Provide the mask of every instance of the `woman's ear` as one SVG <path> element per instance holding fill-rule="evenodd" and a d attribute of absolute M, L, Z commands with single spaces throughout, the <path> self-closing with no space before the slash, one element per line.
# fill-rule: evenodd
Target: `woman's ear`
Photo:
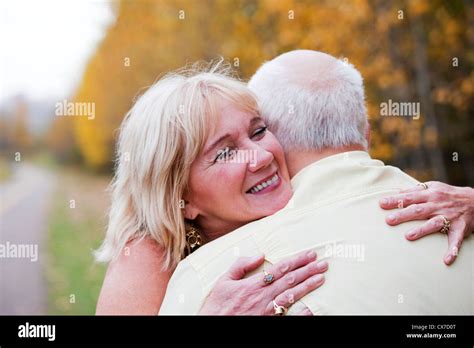
<path fill-rule="evenodd" d="M 199 214 L 197 207 L 193 206 L 195 205 L 187 201 L 185 201 L 184 210 L 184 215 L 186 219 L 191 220 L 195 220 Z"/>

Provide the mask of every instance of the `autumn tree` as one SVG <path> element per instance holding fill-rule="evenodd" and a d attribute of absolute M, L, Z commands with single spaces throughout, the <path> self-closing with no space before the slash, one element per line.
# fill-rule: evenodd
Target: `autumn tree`
<path fill-rule="evenodd" d="M 474 5 L 466 1 L 380 1 L 358 0 L 348 1 L 242 0 L 238 1 L 220 0 L 187 1 L 183 0 L 144 0 L 114 2 L 117 19 L 87 66 L 82 83 L 75 96 L 75 101 L 96 103 L 96 119 L 76 118 L 75 132 L 80 150 L 88 166 L 95 168 L 111 168 L 117 129 L 136 97 L 164 73 L 201 59 L 207 60 L 222 56 L 235 66 L 243 79 L 249 79 L 262 62 L 286 51 L 303 48 L 323 51 L 354 65 L 364 77 L 372 136 L 371 152 L 373 156 L 402 167 L 420 179 L 453 179 L 460 184 L 474 181 L 473 110 L 473 44 L 472 25 Z M 420 117 L 381 117 L 381 104 L 388 101 L 420 103 Z"/>

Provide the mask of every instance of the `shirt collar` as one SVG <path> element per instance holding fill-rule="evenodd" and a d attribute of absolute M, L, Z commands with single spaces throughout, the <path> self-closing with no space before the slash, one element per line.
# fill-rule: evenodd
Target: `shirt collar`
<path fill-rule="evenodd" d="M 348 151 L 329 156 L 314 162 L 308 165 L 302 169 L 291 179 L 291 183 L 294 191 L 298 187 L 304 178 L 308 176 L 313 170 L 317 170 L 317 167 L 330 166 L 337 162 L 349 160 L 362 161 L 371 160 L 370 155 L 365 151 Z"/>

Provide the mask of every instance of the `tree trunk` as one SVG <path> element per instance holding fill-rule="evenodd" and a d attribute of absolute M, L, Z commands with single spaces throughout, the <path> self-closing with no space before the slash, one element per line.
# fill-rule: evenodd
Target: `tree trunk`
<path fill-rule="evenodd" d="M 432 127 L 439 136 L 439 133 L 438 123 L 436 118 L 434 105 L 431 99 L 430 90 L 430 79 L 428 69 L 426 37 L 422 24 L 422 18 L 410 18 L 410 29 L 414 44 L 414 57 L 416 86 L 417 92 L 421 105 L 421 109 L 424 110 L 425 123 L 425 127 Z M 447 181 L 447 174 L 441 149 L 439 145 L 439 141 L 437 138 L 434 148 L 427 150 L 428 156 L 434 171 L 435 179 L 441 181 Z"/>

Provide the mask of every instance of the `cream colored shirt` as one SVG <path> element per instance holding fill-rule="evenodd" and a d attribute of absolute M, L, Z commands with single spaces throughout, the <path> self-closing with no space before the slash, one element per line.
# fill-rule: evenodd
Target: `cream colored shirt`
<path fill-rule="evenodd" d="M 326 281 L 322 286 L 304 297 L 290 308 L 289 314 L 294 314 L 306 306 L 315 314 L 473 314 L 473 254 L 472 237 L 465 240 L 457 260 L 450 268 L 443 263 L 443 256 L 448 247 L 446 235 L 433 234 L 415 242 L 406 241 L 404 233 L 423 222 L 417 221 L 391 227 L 384 222 L 387 212 L 378 207 L 379 199 L 403 188 L 411 187 L 418 182 L 397 168 L 385 165 L 380 161 L 372 159 L 366 152 L 353 151 L 327 157 L 304 168 L 292 180 L 294 195 L 286 207 L 273 215 L 244 226 L 203 246 L 181 262 L 170 280 L 159 314 L 197 314 L 217 279 L 241 256 L 252 256 L 258 253 L 264 253 L 267 266 L 301 251 L 313 248 L 318 255 L 318 259 L 327 259 L 330 269 L 325 273 Z M 263 278 L 262 267 L 259 271 Z"/>

